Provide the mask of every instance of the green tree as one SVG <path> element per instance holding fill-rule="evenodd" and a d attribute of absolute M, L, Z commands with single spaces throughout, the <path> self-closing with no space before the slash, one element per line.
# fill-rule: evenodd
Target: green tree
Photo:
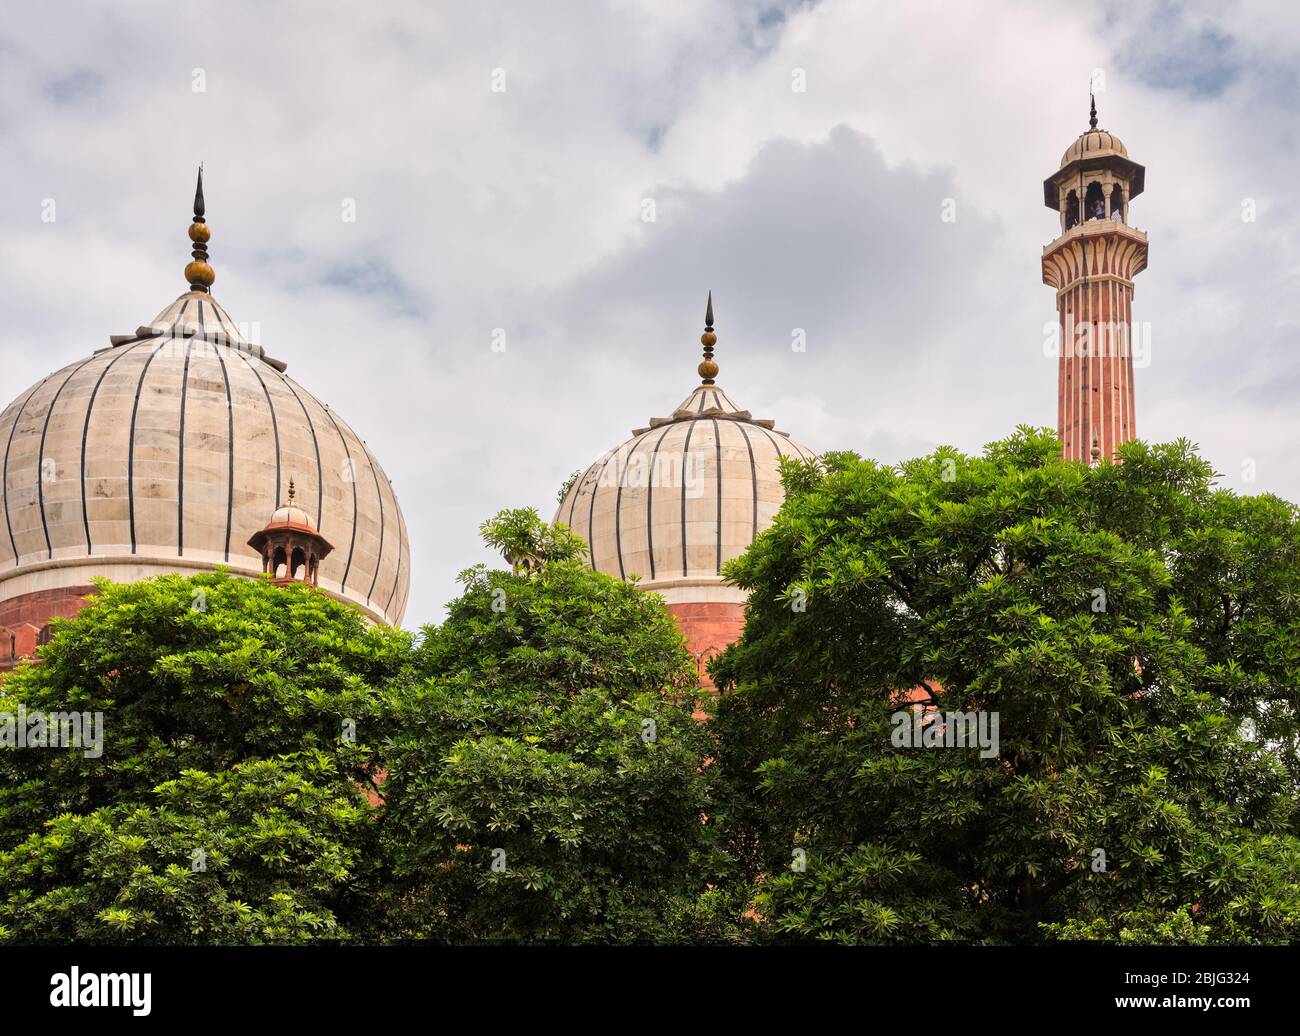
<path fill-rule="evenodd" d="M 484 537 L 514 560 L 523 552 L 536 562 L 508 572 L 476 567 L 462 574 L 463 591 L 440 626 L 427 628 L 417 651 L 417 685 L 403 693 L 402 734 L 387 747 L 385 839 L 398 883 L 391 898 L 391 931 L 410 936 L 450 940 L 579 941 L 668 940 L 712 923 L 716 902 L 704 893 L 713 860 L 703 768 L 708 746 L 703 724 L 694 718 L 697 677 L 673 621 L 659 599 L 584 566 L 574 555 L 581 544 L 565 527 L 545 525 L 532 510 L 504 512 L 483 526 Z"/>
<path fill-rule="evenodd" d="M 380 689 L 410 660 L 410 637 L 395 629 L 369 626 L 357 610 L 303 584 L 283 588 L 218 572 L 185 578 L 173 575 L 122 586 L 101 581 L 96 595 L 75 620 L 59 621 L 37 664 L 21 667 L 0 685 L 0 711 L 103 713 L 103 756 L 67 749 L 0 750 L 0 925 L 8 938 L 167 942 L 264 942 L 346 937 L 364 921 L 375 891 L 378 826 L 369 800 L 381 766 L 373 746 L 387 737 L 395 710 Z"/>
<path fill-rule="evenodd" d="M 1122 446 L 1121 461 L 1092 467 L 1060 461 L 1055 435 L 1022 429 L 973 458 L 948 448 L 892 468 L 844 452 L 785 468 L 787 500 L 775 524 L 726 574 L 751 593 L 745 634 L 709 670 L 723 691 L 716 717 L 720 782 L 717 818 L 734 853 L 758 884 L 757 910 L 770 937 L 867 942 L 1075 938 L 1187 942 L 1285 940 L 1300 936 L 1300 842 L 1296 841 L 1296 710 L 1300 523 L 1295 507 L 1273 497 L 1241 498 L 1214 488 L 1212 470 L 1187 443 Z M 899 748 L 893 739 L 911 699 L 942 715 L 954 731 L 963 712 L 998 717 L 1000 752 L 986 759 L 975 748 Z"/>

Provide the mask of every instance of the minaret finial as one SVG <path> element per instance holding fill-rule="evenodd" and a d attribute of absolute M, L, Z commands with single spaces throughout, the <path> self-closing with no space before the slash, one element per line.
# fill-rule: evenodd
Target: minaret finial
<path fill-rule="evenodd" d="M 1091 466 L 1094 466 L 1100 462 L 1101 454 L 1101 450 L 1097 434 L 1094 432 L 1092 440 L 1091 451 Z"/>
<path fill-rule="evenodd" d="M 1098 123 L 1097 111 L 1095 103 L 1095 96 L 1090 89 L 1090 129 L 1096 130 Z"/>
<path fill-rule="evenodd" d="M 296 490 L 294 480 L 291 476 L 288 489 L 288 502 L 291 506 L 294 500 Z"/>
<path fill-rule="evenodd" d="M 200 163 L 198 174 L 193 211 L 193 221 L 188 232 L 193 248 L 191 254 L 193 260 L 186 267 L 184 273 L 192 291 L 208 293 L 216 275 L 208 262 L 207 242 L 210 238 L 210 231 L 205 220 L 205 204 L 203 192 L 203 167 Z"/>
<path fill-rule="evenodd" d="M 697 368 L 704 385 L 713 385 L 719 370 L 719 366 L 713 359 L 713 352 L 717 339 L 713 325 L 714 321 L 712 303 L 712 295 L 709 291 L 705 320 L 706 324 L 704 332 L 701 336 L 701 342 L 704 346 L 703 355 L 703 360 Z"/>

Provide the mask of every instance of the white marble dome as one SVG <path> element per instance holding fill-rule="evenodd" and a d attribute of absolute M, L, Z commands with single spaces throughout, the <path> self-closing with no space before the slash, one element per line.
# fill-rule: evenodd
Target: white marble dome
<path fill-rule="evenodd" d="M 1104 130 L 1091 129 L 1081 134 L 1065 151 L 1060 162 L 1060 167 L 1064 168 L 1073 162 L 1086 158 L 1096 158 L 1112 156 L 1127 157 L 1127 151 L 1124 145 L 1116 135 Z"/>
<path fill-rule="evenodd" d="M 237 325 L 205 290 L 189 290 L 134 335 L 114 336 L 110 347 L 61 368 L 19 395 L 0 415 L 0 602 L 29 593 L 87 584 L 93 575 L 126 582 L 166 572 L 190 573 L 223 565 L 243 575 L 261 573 L 261 558 L 246 542 L 279 508 L 290 478 L 296 482 L 299 503 L 335 548 L 320 568 L 320 587 L 355 605 L 376 622 L 399 624 L 407 604 L 410 568 L 407 532 L 393 487 L 366 445 L 341 417 L 286 374 L 284 365 L 244 339 Z"/>
<path fill-rule="evenodd" d="M 277 509 L 271 517 L 268 526 L 289 525 L 308 528 L 318 531 L 311 517 L 302 508 L 291 505 L 285 505 Z"/>
<path fill-rule="evenodd" d="M 667 418 L 657 418 L 589 466 L 569 487 L 554 517 L 587 541 L 589 562 L 594 569 L 624 579 L 638 577 L 640 587 L 661 593 L 668 602 L 744 600 L 743 592 L 723 583 L 721 566 L 747 550 L 759 533 L 770 526 L 784 499 L 779 468 L 781 457 L 810 460 L 816 455 L 775 428 L 772 420 L 758 420 L 737 406 L 717 384 L 701 384 Z"/>

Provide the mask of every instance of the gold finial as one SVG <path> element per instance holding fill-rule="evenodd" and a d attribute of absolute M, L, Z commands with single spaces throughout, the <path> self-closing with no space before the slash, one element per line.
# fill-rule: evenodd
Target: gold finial
<path fill-rule="evenodd" d="M 705 330 L 701 337 L 701 342 L 704 347 L 703 360 L 697 368 L 704 385 L 713 385 L 719 370 L 719 366 L 713 359 L 713 350 L 717 340 L 713 325 L 714 320 L 712 306 L 711 290 L 708 296 L 705 321 L 706 325 Z"/>
<path fill-rule="evenodd" d="M 194 247 L 191 254 L 193 259 L 185 268 L 184 274 L 192 291 L 210 293 L 210 288 L 215 279 L 215 273 L 208 262 L 207 242 L 210 238 L 210 230 L 206 224 L 202 175 L 203 169 L 200 163 L 193 212 L 193 222 L 189 228 L 188 235 Z"/>
<path fill-rule="evenodd" d="M 295 484 L 293 478 L 291 478 L 289 483 L 288 492 L 288 501 L 289 505 L 292 505 L 295 497 Z"/>
<path fill-rule="evenodd" d="M 1100 462 L 1101 451 L 1097 435 L 1094 432 L 1091 449 L 1091 463 L 1095 465 Z"/>

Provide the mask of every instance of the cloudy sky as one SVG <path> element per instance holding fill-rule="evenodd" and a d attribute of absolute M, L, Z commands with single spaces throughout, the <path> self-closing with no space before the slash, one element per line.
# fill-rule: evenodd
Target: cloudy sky
<path fill-rule="evenodd" d="M 1193 439 L 1234 489 L 1300 498 L 1300 198 L 1300 19 L 1291 3 L 1109 4 L 615 0 L 604 3 L 126 3 L 100 9 L 48 1 L 7 5 L 0 40 L 0 394 L 5 402 L 46 374 L 146 322 L 182 291 L 194 166 L 204 161 L 216 298 L 365 438 L 392 478 L 411 530 L 414 582 L 407 626 L 437 619 L 461 568 L 486 558 L 476 526 L 501 507 L 533 505 L 549 517 L 564 479 L 652 417 L 667 414 L 692 388 L 706 292 L 715 292 L 720 382 L 736 401 L 816 450 L 847 449 L 894 461 L 949 442 L 971 452 L 1020 423 L 1054 424 L 1056 372 L 1042 345 L 1055 306 L 1038 264 L 1058 225 L 1040 186 L 1087 120 L 1087 84 L 1096 77 L 1100 120 L 1148 170 L 1130 221 L 1150 234 L 1150 268 L 1138 278 L 1134 317 L 1150 326 L 1152 363 L 1137 374 L 1138 434 L 1150 440 Z"/>

